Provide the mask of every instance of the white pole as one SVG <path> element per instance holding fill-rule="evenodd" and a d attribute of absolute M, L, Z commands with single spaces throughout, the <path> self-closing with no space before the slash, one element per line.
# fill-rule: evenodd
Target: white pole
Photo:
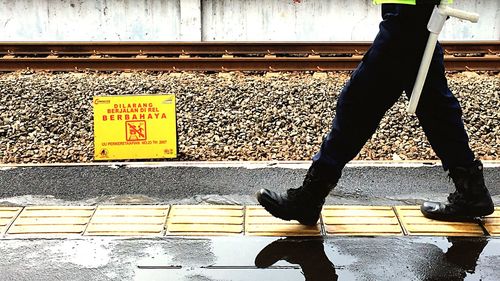
<path fill-rule="evenodd" d="M 408 108 L 407 112 L 414 114 L 416 110 L 427 75 L 433 55 L 438 38 L 438 34 L 430 33 L 421 63 L 413 89 Z"/>
<path fill-rule="evenodd" d="M 435 7 L 427 26 L 430 33 L 428 40 L 420 66 L 409 103 L 407 111 L 412 114 L 415 113 L 427 75 L 438 38 L 439 34 L 441 31 L 448 16 L 450 16 L 466 20 L 473 22 L 477 22 L 479 18 L 479 14 L 465 12 L 447 7 L 444 0 L 438 7 Z"/>

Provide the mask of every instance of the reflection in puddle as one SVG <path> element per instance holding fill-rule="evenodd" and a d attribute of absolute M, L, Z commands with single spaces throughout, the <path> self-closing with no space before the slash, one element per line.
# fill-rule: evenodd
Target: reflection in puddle
<path fill-rule="evenodd" d="M 259 237 L 221 237 L 219 238 L 180 239 L 168 245 L 137 264 L 135 281 L 177 280 L 252 281 L 256 280 L 289 281 L 356 280 L 499 280 L 498 263 L 500 259 L 500 239 L 474 238 L 414 237 L 340 237 L 331 238 L 311 237 L 281 238 Z M 153 253 L 150 248 L 147 252 Z"/>
<path fill-rule="evenodd" d="M 470 238 L 451 237 L 447 238 L 449 247 L 442 252 L 439 256 L 431 256 L 430 258 L 435 260 L 435 266 L 431 267 L 425 275 L 425 280 L 443 280 L 443 278 L 448 278 L 448 280 L 478 280 L 482 279 L 481 276 L 475 276 L 476 268 L 478 265 L 478 261 L 484 249 L 488 243 L 487 238 Z"/>
<path fill-rule="evenodd" d="M 200 248 L 191 249 L 191 255 L 197 262 L 192 260 L 188 263 L 176 263 L 179 259 L 175 257 L 179 253 L 171 253 L 172 256 L 165 257 L 164 262 L 158 262 L 162 259 L 142 260 L 138 265 L 135 280 L 146 280 L 150 281 L 163 280 L 228 280 L 249 281 L 260 280 L 289 281 L 338 280 L 339 272 L 342 277 L 348 276 L 347 280 L 354 280 L 353 275 L 345 269 L 346 265 L 353 261 L 353 257 L 341 255 L 335 246 L 329 245 L 326 253 L 323 239 L 315 237 L 289 238 L 282 239 L 270 238 L 218 238 L 198 241 L 203 248 L 202 253 L 211 248 L 212 254 L 217 258 L 212 261 L 202 261 L 203 257 L 194 258 Z M 329 256 L 344 265 L 338 268 L 330 261 Z M 180 249 L 179 252 L 186 254 L 187 249 Z"/>
<path fill-rule="evenodd" d="M 474 273 L 476 268 L 478 259 L 482 252 L 484 248 L 488 243 L 487 239 L 474 240 L 462 240 L 455 238 L 448 238 L 452 245 L 444 255 L 446 260 L 452 264 L 456 265 L 465 271 L 465 272 Z"/>
<path fill-rule="evenodd" d="M 323 240 L 321 239 L 298 240 L 287 238 L 275 241 L 264 248 L 257 256 L 255 260 L 255 265 L 259 268 L 268 268 L 280 260 L 284 260 L 292 264 L 296 264 L 300 266 L 306 280 L 338 280 L 338 276 L 336 272 L 334 264 L 329 260 L 324 250 Z"/>

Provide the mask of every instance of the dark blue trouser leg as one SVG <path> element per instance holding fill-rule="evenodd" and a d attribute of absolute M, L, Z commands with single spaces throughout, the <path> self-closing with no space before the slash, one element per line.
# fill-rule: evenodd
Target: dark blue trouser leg
<path fill-rule="evenodd" d="M 443 55 L 441 47 L 439 44 L 436 48 L 425 85 L 418 105 L 416 113 L 420 123 L 433 149 L 437 155 L 442 161 L 443 166 L 446 170 L 452 168 L 459 166 L 467 166 L 474 161 L 474 154 L 469 146 L 469 140 L 462 119 L 462 111 L 459 102 L 453 95 L 448 87 L 444 72 Z M 407 85 L 405 91 L 409 96 L 413 87 L 413 83 Z"/>
<path fill-rule="evenodd" d="M 313 158 L 314 163 L 340 170 L 357 155 L 363 146 L 375 131 L 386 111 L 397 101 L 403 90 L 410 94 L 415 79 L 428 36 L 426 27 L 433 5 L 416 6 L 402 5 L 382 5 L 383 19 L 380 25 L 380 30 L 371 47 L 340 94 L 337 104 L 336 114 L 330 131 L 324 140 L 320 150 Z M 474 157 L 468 145 L 468 140 L 461 118 L 460 106 L 447 87 L 440 46 L 436 51 L 417 112 L 418 117 L 433 148 L 442 160 L 445 168 L 458 165 L 465 165 L 471 163 Z"/>

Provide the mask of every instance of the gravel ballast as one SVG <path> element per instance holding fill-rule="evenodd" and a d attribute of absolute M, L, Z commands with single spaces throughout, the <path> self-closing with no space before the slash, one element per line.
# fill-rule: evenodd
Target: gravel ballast
<path fill-rule="evenodd" d="M 348 72 L 322 73 L 272 73 L 268 74 L 230 73 L 114 73 L 110 74 L 80 73 L 25 73 L 0 73 L 0 163 L 30 163 L 93 162 L 93 118 L 92 97 L 103 95 L 132 95 L 170 93 L 177 96 L 177 112 L 179 160 L 215 161 L 286 160 L 309 160 L 319 148 L 322 139 L 329 129 L 334 113 L 337 97 L 349 76 Z M 478 158 L 485 160 L 500 160 L 500 76 L 496 73 L 464 73 L 448 73 L 449 86 L 461 103 L 464 114 L 463 118 L 470 137 L 470 143 Z M 378 129 L 355 159 L 362 160 L 431 160 L 437 159 L 415 117 L 406 113 L 407 99 L 403 94 L 399 101 L 387 112 Z"/>

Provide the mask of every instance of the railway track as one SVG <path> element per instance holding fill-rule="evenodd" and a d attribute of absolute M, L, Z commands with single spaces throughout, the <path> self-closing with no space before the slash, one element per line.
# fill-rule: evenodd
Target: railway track
<path fill-rule="evenodd" d="M 334 71 L 355 69 L 372 42 L 0 42 L 0 71 L 7 72 L 27 69 L 53 71 L 127 71 L 131 70 L 146 71 Z M 466 70 L 475 71 L 500 71 L 500 40 L 494 41 L 451 41 L 442 43 L 445 53 L 445 65 L 447 70 L 456 71 Z"/>

